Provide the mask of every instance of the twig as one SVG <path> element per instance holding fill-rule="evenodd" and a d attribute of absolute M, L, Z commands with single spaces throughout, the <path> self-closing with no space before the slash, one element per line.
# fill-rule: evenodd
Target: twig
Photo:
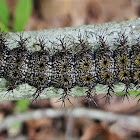
<path fill-rule="evenodd" d="M 58 40 L 57 41 L 58 36 L 64 37 L 66 36 L 70 38 L 71 39 L 70 43 L 74 41 L 74 39 L 78 39 L 79 31 L 82 36 L 86 33 L 88 33 L 93 32 L 98 34 L 102 30 L 106 31 L 106 34 L 110 34 L 108 40 L 108 44 L 110 44 L 110 48 L 113 49 L 113 39 L 117 37 L 117 33 L 122 31 L 123 29 L 128 36 L 128 43 L 129 43 L 133 44 L 134 40 L 135 39 L 139 37 L 140 29 L 140 17 L 139 19 L 117 23 L 115 22 L 108 23 L 95 25 L 86 25 L 77 27 L 65 28 L 47 30 L 29 31 L 22 32 L 23 37 L 28 38 L 29 38 L 29 40 L 26 45 L 27 45 L 27 49 L 34 50 L 38 50 L 37 45 L 35 46 L 32 44 L 37 44 L 37 41 L 40 37 L 45 36 L 44 39 L 46 45 L 49 49 L 53 47 L 52 46 L 51 42 L 57 42 Z M 9 95 L 4 97 L 5 93 L 7 92 L 8 86 L 4 79 L 0 79 L 0 101 L 7 100 L 14 100 L 29 99 L 33 99 L 33 97 L 32 96 L 36 89 L 26 84 L 18 86 L 16 89 L 13 89 L 13 95 L 11 95 L 9 91 Z M 43 92 L 40 96 L 40 98 L 45 98 L 60 97 L 61 95 L 58 89 L 49 88 L 44 91 Z M 8 33 L 7 32 L 6 37 L 8 40 L 8 46 L 10 49 L 14 48 L 18 46 L 17 41 L 13 42 L 13 38 L 17 40 L 21 32 L 17 33 Z M 76 88 L 71 91 L 73 91 L 71 95 L 80 96 L 86 95 L 85 94 L 86 88 Z M 96 37 L 89 34 L 88 37 L 89 43 L 91 43 L 93 47 L 97 48 L 96 47 Z M 100 85 L 96 85 L 96 93 L 106 93 L 104 86 Z M 123 84 L 117 88 L 114 89 L 114 92 L 121 92 L 123 89 Z"/>

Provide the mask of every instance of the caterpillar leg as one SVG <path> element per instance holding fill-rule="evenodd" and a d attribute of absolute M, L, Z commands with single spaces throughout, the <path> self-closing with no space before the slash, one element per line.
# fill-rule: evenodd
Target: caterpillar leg
<path fill-rule="evenodd" d="M 43 89 L 38 88 L 39 89 L 36 89 L 35 93 L 31 96 L 33 97 L 32 104 L 35 100 L 36 103 L 37 101 L 38 96 L 39 97 L 43 90 Z"/>
<path fill-rule="evenodd" d="M 125 94 L 123 95 L 122 96 L 123 101 L 125 98 L 129 101 L 130 94 L 129 91 L 129 85 L 127 83 L 126 86 L 124 90 L 122 91 L 125 91 Z"/>
<path fill-rule="evenodd" d="M 7 91 L 4 96 L 4 97 L 10 92 L 12 92 L 13 98 L 14 98 L 13 90 L 17 87 L 16 84 L 11 84 L 11 85 L 7 87 L 9 88 L 5 91 Z"/>
<path fill-rule="evenodd" d="M 90 107 L 92 102 L 97 106 L 98 106 L 96 102 L 93 97 L 92 93 L 92 89 L 88 89 L 90 90 L 86 91 L 86 96 L 82 98 L 82 101 L 86 100 L 84 101 L 88 102 L 89 107 Z"/>
<path fill-rule="evenodd" d="M 110 104 L 110 100 L 112 97 L 111 93 L 114 93 L 113 85 L 108 85 L 108 89 L 106 95 L 105 93 L 105 97 L 104 95 L 101 99 L 105 98 L 105 103 L 106 103 Z"/>
<path fill-rule="evenodd" d="M 72 104 L 73 105 L 69 98 L 69 96 L 70 96 L 68 92 L 69 92 L 68 89 L 64 89 L 64 90 L 61 97 L 55 102 L 62 102 L 61 106 L 65 106 L 63 107 L 66 109 L 65 107 L 66 107 L 65 102 L 65 100 L 68 100 L 70 104 Z"/>

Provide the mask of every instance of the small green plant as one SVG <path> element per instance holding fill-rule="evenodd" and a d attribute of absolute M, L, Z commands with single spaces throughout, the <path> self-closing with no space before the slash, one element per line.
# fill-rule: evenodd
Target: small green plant
<path fill-rule="evenodd" d="M 16 101 L 16 109 L 21 112 L 25 112 L 27 110 L 30 103 L 30 100 L 20 100 Z"/>
<path fill-rule="evenodd" d="M 12 27 L 10 29 L 10 25 L 11 27 L 9 20 L 10 22 L 10 12 L 9 8 L 7 4 L 4 0 L 0 0 L 0 28 L 1 30 L 6 32 L 11 31 L 20 31 L 24 30 L 26 24 L 31 14 L 32 10 L 33 3 L 32 0 L 18 0 L 15 8 L 14 14 Z"/>

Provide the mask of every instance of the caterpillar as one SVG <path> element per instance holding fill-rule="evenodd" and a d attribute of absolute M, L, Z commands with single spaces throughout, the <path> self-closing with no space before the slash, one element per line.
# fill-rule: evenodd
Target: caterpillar
<path fill-rule="evenodd" d="M 6 39 L 6 33 L 1 32 L 0 35 L 0 78 L 5 78 L 10 84 L 8 90 L 8 92 L 14 89 L 19 85 L 26 83 L 36 88 L 36 91 L 33 95 L 33 101 L 37 99 L 44 89 L 49 87 L 62 88 L 63 90 L 62 96 L 56 101 L 61 101 L 65 108 L 65 101 L 66 99 L 72 104 L 69 98 L 70 94 L 69 93 L 72 88 L 76 86 L 89 88 L 86 95 L 83 99 L 88 101 L 89 105 L 91 101 L 96 105 L 97 105 L 93 97 L 95 90 L 95 86 L 98 84 L 102 84 L 107 86 L 107 92 L 104 97 L 106 102 L 110 103 L 110 100 L 114 91 L 114 84 L 120 82 L 125 84 L 125 92 L 123 96 L 123 100 L 126 97 L 129 101 L 129 90 L 131 87 L 132 82 L 138 89 L 140 82 L 140 49 L 139 38 L 137 39 L 135 44 L 130 45 L 128 42 L 128 36 L 123 32 L 118 32 L 114 44 L 114 49 L 110 49 L 110 47 L 107 41 L 107 35 L 101 34 L 97 34 L 90 32 L 86 33 L 85 37 L 82 37 L 80 32 L 77 40 L 66 36 L 63 37 L 59 36 L 56 43 L 49 40 L 53 46 L 54 44 L 55 51 L 52 53 L 47 46 L 45 41 L 47 37 L 46 36 L 40 37 L 37 41 L 32 44 L 33 45 L 39 46 L 39 50 L 33 52 L 27 49 L 27 43 L 30 42 L 30 38 L 23 37 L 23 32 L 19 35 L 17 34 L 19 40 L 12 39 L 17 43 L 17 48 L 10 49 L 8 46 L 8 42 Z M 98 46 L 93 49 L 88 41 L 87 42 L 88 35 L 96 36 L 96 42 Z M 74 46 L 74 50 L 70 47 L 68 46 Z M 59 47 L 60 49 L 55 48 Z"/>

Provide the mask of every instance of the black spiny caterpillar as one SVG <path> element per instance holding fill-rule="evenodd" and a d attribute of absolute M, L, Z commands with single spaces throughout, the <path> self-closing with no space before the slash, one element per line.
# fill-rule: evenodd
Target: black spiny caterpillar
<path fill-rule="evenodd" d="M 124 33 L 118 33 L 118 37 L 115 41 L 114 45 L 114 49 L 110 49 L 109 45 L 107 43 L 107 37 L 102 35 L 96 35 L 97 42 L 99 46 L 98 48 L 94 50 L 90 47 L 89 43 L 80 36 L 78 36 L 78 40 L 72 42 L 68 37 L 70 44 L 73 43 L 74 48 L 79 48 L 78 51 L 71 50 L 70 47 L 68 50 L 68 44 L 65 37 L 56 38 L 59 42 L 51 43 L 62 48 L 52 53 L 48 50 L 46 44 L 43 38 L 38 39 L 34 45 L 38 45 L 41 49 L 38 51 L 32 52 L 27 49 L 26 44 L 30 41 L 29 38 L 24 38 L 23 34 L 19 35 L 18 34 L 19 40 L 15 40 L 17 43 L 17 47 L 13 49 L 8 48 L 8 43 L 6 40 L 6 34 L 1 32 L 0 37 L 0 78 L 4 78 L 11 83 L 10 84 L 8 91 L 12 90 L 21 84 L 26 83 L 36 88 L 36 92 L 33 94 L 35 101 L 44 89 L 49 87 L 62 88 L 64 91 L 61 97 L 58 101 L 62 101 L 62 103 L 65 107 L 65 99 L 69 99 L 69 91 L 75 86 L 88 87 L 87 95 L 84 99 L 92 101 L 96 104 L 93 98 L 93 92 L 96 85 L 99 84 L 107 85 L 107 92 L 104 97 L 108 102 L 110 101 L 111 93 L 114 93 L 114 84 L 118 82 L 124 83 L 126 87 L 124 97 L 128 98 L 130 85 L 132 83 L 137 87 L 139 87 L 140 81 L 140 51 L 139 38 L 136 43 L 132 45 L 128 45 L 127 39 L 127 35 Z M 93 35 L 95 33 L 89 33 Z"/>

